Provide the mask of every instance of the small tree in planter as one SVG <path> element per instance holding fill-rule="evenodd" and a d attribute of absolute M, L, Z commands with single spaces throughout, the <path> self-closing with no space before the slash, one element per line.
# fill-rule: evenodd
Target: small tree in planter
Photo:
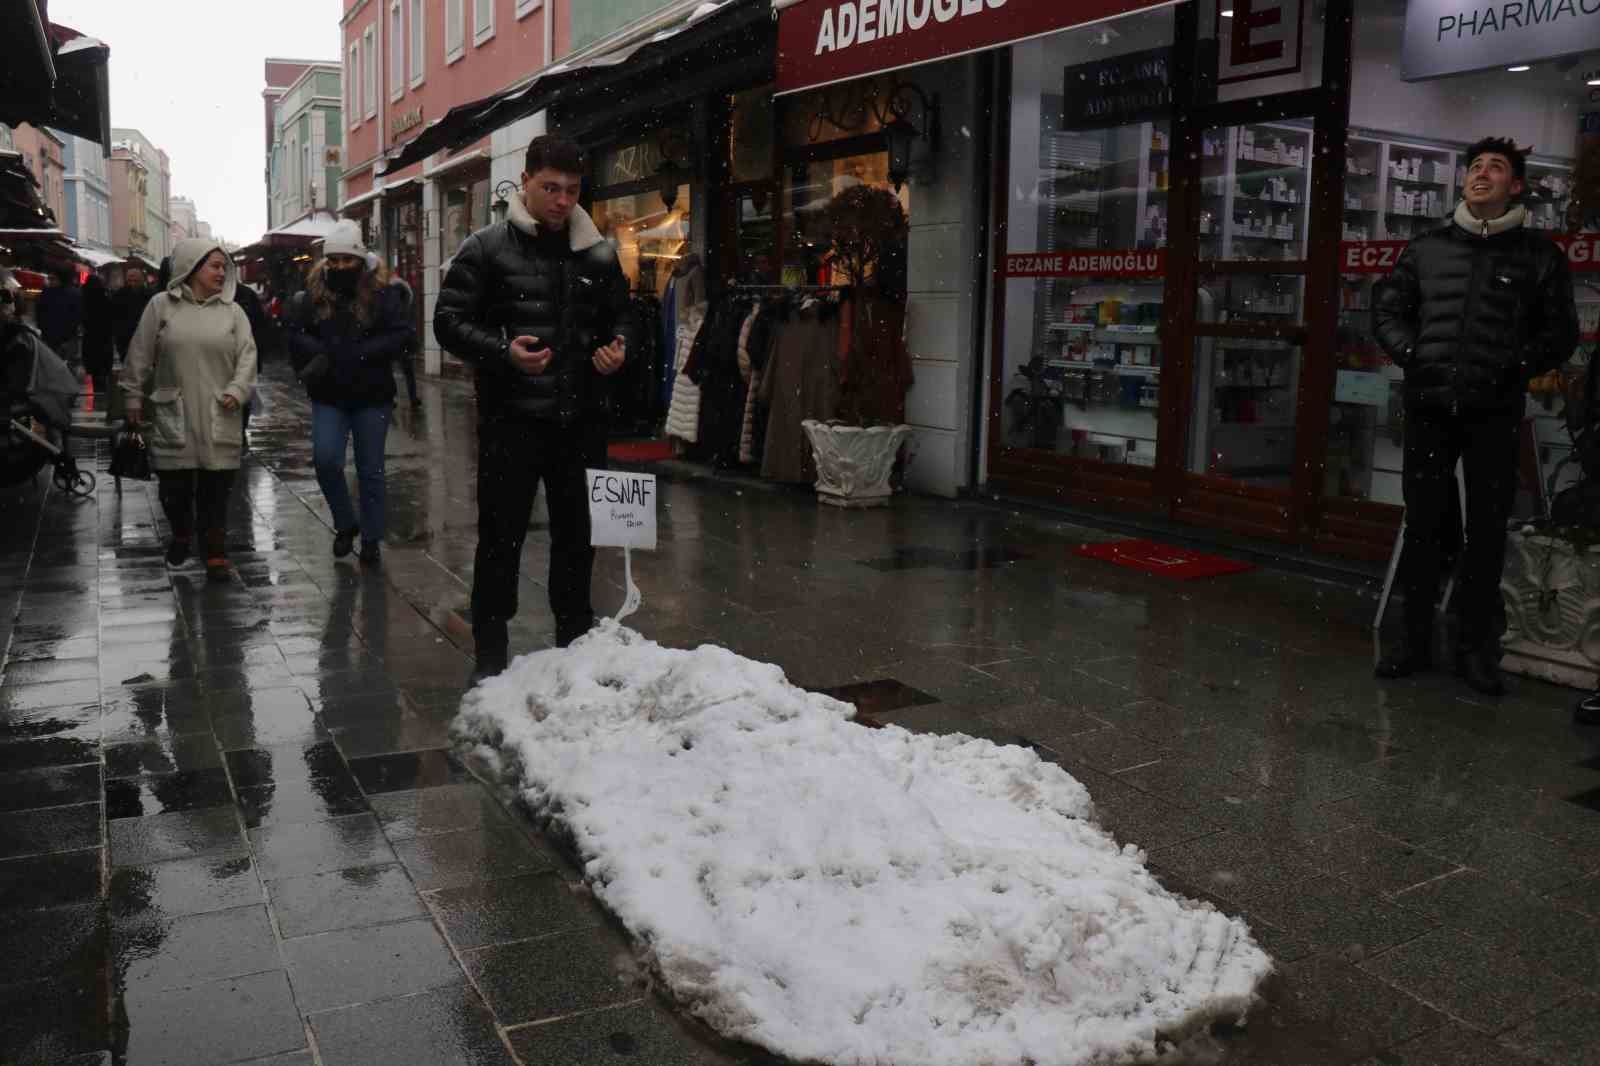
<path fill-rule="evenodd" d="M 842 354 L 840 381 L 840 419 L 826 423 L 809 420 L 803 424 L 817 461 L 819 501 L 842 506 L 870 506 L 885 504 L 892 494 L 890 479 L 910 427 L 904 424 L 905 399 L 913 378 L 904 344 L 905 294 L 889 292 L 884 285 L 885 257 L 904 247 L 910 225 L 897 197 L 886 189 L 859 184 L 834 196 L 824 211 L 824 233 L 831 242 L 835 264 L 852 287 L 850 349 Z"/>

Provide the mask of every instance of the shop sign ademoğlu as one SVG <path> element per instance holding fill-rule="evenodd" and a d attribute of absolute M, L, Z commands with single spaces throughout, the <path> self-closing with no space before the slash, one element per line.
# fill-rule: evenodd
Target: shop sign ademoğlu
<path fill-rule="evenodd" d="M 778 40 L 777 91 L 787 93 L 966 54 L 1167 4 L 1172 0 L 871 0 L 803 0 L 781 10 Z"/>
<path fill-rule="evenodd" d="M 1600 49 L 1600 0 L 1408 0 L 1402 56 L 1402 79 L 1416 80 L 1538 61 Z"/>

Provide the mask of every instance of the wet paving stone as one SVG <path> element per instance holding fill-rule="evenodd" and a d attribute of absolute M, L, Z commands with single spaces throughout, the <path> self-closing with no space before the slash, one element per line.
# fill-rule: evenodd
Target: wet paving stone
<path fill-rule="evenodd" d="M 406 865 L 419 889 L 428 890 L 554 869 L 554 860 L 533 844 L 516 827 L 480 828 L 424 836 L 394 842 L 394 850 Z"/>
<path fill-rule="evenodd" d="M 298 1004 L 308 1013 L 404 995 L 458 982 L 463 974 L 430 919 L 419 919 L 384 925 L 324 933 L 283 941 Z"/>
<path fill-rule="evenodd" d="M 113 917 L 112 944 L 119 987 L 155 990 L 175 988 L 277 968 L 279 964 L 276 945 L 265 906 L 259 903 L 234 909 L 174 917 L 160 915 L 150 911 Z"/>
<path fill-rule="evenodd" d="M 420 789 L 471 781 L 471 775 L 453 754 L 442 748 L 422 751 L 350 759 L 350 767 L 364 791 L 371 794 Z"/>
<path fill-rule="evenodd" d="M 0 912 L 0 943 L 6 946 L 0 953 L 0 985 L 50 978 L 65 977 L 87 981 L 102 972 L 110 957 L 108 928 L 104 910 L 97 902 L 33 910 Z"/>
<path fill-rule="evenodd" d="M 71 805 L 98 801 L 102 794 L 100 765 L 93 763 L 71 766 L 51 767 L 0 774 L 0 811 L 12 811 Z"/>
<path fill-rule="evenodd" d="M 107 745 L 105 752 L 106 776 L 111 779 L 187 772 L 197 772 L 220 769 L 223 765 L 222 755 L 209 731 L 183 735 L 167 735 L 154 739 Z"/>
<path fill-rule="evenodd" d="M 92 680 L 98 681 L 100 675 L 99 666 L 92 658 L 40 660 L 9 663 L 0 674 L 0 684 L 21 686 L 73 681 Z"/>
<path fill-rule="evenodd" d="M 94 901 L 101 897 L 100 876 L 102 849 L 94 848 L 73 852 L 62 852 L 0 861 L 0 911 L 21 910 Z"/>
<path fill-rule="evenodd" d="M 68 707 L 90 707 L 100 705 L 100 687 L 97 679 L 85 679 L 0 687 L 0 713 L 45 708 Z"/>
<path fill-rule="evenodd" d="M 95 660 L 99 654 L 99 641 L 91 636 L 69 641 L 14 641 L 6 653 L 6 662 L 13 663 L 46 660 Z"/>
<path fill-rule="evenodd" d="M 935 697 L 892 678 L 881 679 L 838 686 L 817 690 L 821 694 L 854 705 L 859 713 L 870 715 L 938 702 Z"/>
<path fill-rule="evenodd" d="M 242 854 L 246 851 L 235 808 L 227 806 L 115 820 L 108 823 L 113 866 L 139 865 L 175 858 L 193 858 L 205 855 Z"/>
<path fill-rule="evenodd" d="M 643 992 L 631 975 L 634 967 L 626 949 L 590 932 L 572 932 L 505 945 L 491 946 L 463 953 L 464 964 L 503 1026 L 538 1021 L 621 1003 L 639 997 Z"/>
<path fill-rule="evenodd" d="M 474 883 L 427 893 L 426 900 L 458 951 L 551 935 L 557 933 L 598 926 L 602 921 L 598 906 L 586 896 L 581 897 L 554 872 Z"/>
<path fill-rule="evenodd" d="M 408 717 L 384 722 L 336 727 L 333 732 L 340 749 L 351 759 L 378 755 L 444 748 L 450 743 L 449 720 L 417 717 Z"/>
<path fill-rule="evenodd" d="M 367 800 L 347 771 L 341 770 L 337 775 L 279 781 L 273 784 L 238 789 L 238 801 L 248 829 L 323 821 L 369 811 Z"/>
<path fill-rule="evenodd" d="M 200 1063 L 232 1063 L 305 1048 L 305 1035 L 285 971 L 277 970 L 180 989 L 159 991 L 139 987 L 129 988 L 121 998 L 127 1021 L 125 1061 L 131 1066 L 193 1066 Z"/>
<path fill-rule="evenodd" d="M 109 1046 L 110 1034 L 106 1001 L 101 980 L 85 980 L 75 976 L 0 986 L 0 1061 L 29 1066 L 53 1066 L 80 1054 L 96 1052 Z"/>
<path fill-rule="evenodd" d="M 475 781 L 467 784 L 441 786 L 411 791 L 390 792 L 371 797 L 370 802 L 390 840 L 396 841 L 435 834 L 482 827 L 505 827 L 510 824 L 507 813 L 485 787 Z"/>
<path fill-rule="evenodd" d="M 101 737 L 101 709 L 96 705 L 74 707 L 22 709 L 0 712 L 0 743 L 57 736 L 84 741 L 98 741 Z"/>
<path fill-rule="evenodd" d="M 464 982 L 400 998 L 316 1014 L 311 1020 L 320 1053 L 327 1066 L 387 1066 L 399 1062 L 448 1063 L 454 1066 L 511 1066 L 513 1061 L 495 1029 L 494 1019 L 475 991 Z"/>
<path fill-rule="evenodd" d="M 291 938 L 342 929 L 381 924 L 427 915 L 404 868 L 396 863 L 391 865 L 357 867 L 325 873 L 273 880 L 266 884 L 282 935 Z"/>
<path fill-rule="evenodd" d="M 222 856 L 172 860 L 140 866 L 122 866 L 111 871 L 109 905 L 112 915 L 120 917 L 134 917 L 148 914 L 161 918 L 173 918 L 259 904 L 262 899 L 261 887 L 249 856 Z"/>
<path fill-rule="evenodd" d="M 355 867 L 391 864 L 398 860 L 375 819 L 370 813 L 315 823 L 283 825 L 249 831 L 250 840 L 263 878 L 267 880 L 326 872 Z"/>
<path fill-rule="evenodd" d="M 227 752 L 225 757 L 230 774 L 236 786 L 242 788 L 254 788 L 285 781 L 299 781 L 343 778 L 353 781 L 348 768 L 332 741 L 322 741 L 317 743 L 280 745 L 258 749 L 238 749 Z"/>
<path fill-rule="evenodd" d="M 652 1066 L 709 1066 L 726 1060 L 715 1058 L 662 1011 L 645 1001 L 589 1012 L 543 1024 L 522 1026 L 507 1033 L 518 1058 L 527 1066 L 563 1066 L 567 1064 L 648 1063 Z"/>
<path fill-rule="evenodd" d="M 246 711 L 212 714 L 213 730 L 224 751 L 301 744 L 309 745 L 329 739 L 329 734 L 298 690 L 274 690 L 271 696 L 260 695 L 260 705 Z M 278 695 L 279 691 L 293 695 Z"/>
<path fill-rule="evenodd" d="M 1486 1032 L 1500 1032 L 1576 994 L 1578 988 L 1548 971 L 1543 965 L 1507 953 L 1452 929 L 1437 929 L 1361 963 L 1360 968 Z"/>
<path fill-rule="evenodd" d="M 101 841 L 101 806 L 98 802 L 71 806 L 46 808 L 0 814 L 0 859 L 100 847 Z"/>
<path fill-rule="evenodd" d="M 111 780 L 106 782 L 106 814 L 108 819 L 122 819 L 227 806 L 234 802 L 226 774 L 221 768 L 206 770 L 186 771 L 164 774 L 148 774 Z"/>

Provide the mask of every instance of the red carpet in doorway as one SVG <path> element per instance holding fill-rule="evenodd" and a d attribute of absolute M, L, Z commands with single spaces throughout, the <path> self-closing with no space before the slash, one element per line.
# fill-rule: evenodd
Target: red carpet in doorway
<path fill-rule="evenodd" d="M 1080 546 L 1074 553 L 1085 557 L 1099 559 L 1121 566 L 1182 580 L 1189 580 L 1245 572 L 1255 568 L 1252 564 L 1143 539 L 1133 539 Z"/>
<path fill-rule="evenodd" d="M 627 462 L 647 462 L 671 459 L 673 452 L 671 442 L 666 440 L 653 440 L 649 441 L 631 441 L 613 442 L 608 445 L 608 456 L 611 460 Z"/>

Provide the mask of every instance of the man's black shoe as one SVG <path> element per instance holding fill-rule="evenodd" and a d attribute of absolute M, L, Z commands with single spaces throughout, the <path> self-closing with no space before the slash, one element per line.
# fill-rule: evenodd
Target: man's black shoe
<path fill-rule="evenodd" d="M 1375 676 L 1385 679 L 1398 679 L 1433 669 L 1433 660 L 1430 647 L 1423 643 L 1408 641 L 1401 641 L 1385 652 L 1375 667 Z"/>
<path fill-rule="evenodd" d="M 189 542 L 187 538 L 174 537 L 170 543 L 165 556 L 166 564 L 171 567 L 179 567 L 188 559 L 190 552 Z"/>
<path fill-rule="evenodd" d="M 381 564 L 381 547 L 380 542 L 376 541 L 363 540 L 359 558 L 361 563 L 368 566 L 377 566 Z"/>
<path fill-rule="evenodd" d="M 335 558 L 343 558 L 350 554 L 360 530 L 356 527 L 336 531 L 333 547 L 333 554 Z"/>
<path fill-rule="evenodd" d="M 508 664 L 508 656 L 505 648 L 496 649 L 480 649 L 477 654 L 476 664 L 470 682 L 475 685 L 486 679 L 494 677 L 504 672 Z"/>
<path fill-rule="evenodd" d="M 1484 648 L 1463 652 L 1457 659 L 1457 672 L 1470 688 L 1482 694 L 1497 697 L 1504 694 L 1505 687 L 1500 674 L 1498 663 L 1500 653 L 1497 643 Z"/>
<path fill-rule="evenodd" d="M 1600 688 L 1578 702 L 1574 709 L 1574 719 L 1577 724 L 1589 726 L 1600 725 Z"/>

